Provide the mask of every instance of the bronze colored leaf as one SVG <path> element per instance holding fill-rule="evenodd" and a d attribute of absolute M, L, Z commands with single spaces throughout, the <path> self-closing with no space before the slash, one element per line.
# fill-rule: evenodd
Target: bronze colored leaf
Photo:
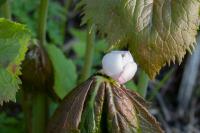
<path fill-rule="evenodd" d="M 153 78 L 166 63 L 178 61 L 180 63 L 188 50 L 190 52 L 194 49 L 195 39 L 199 25 L 199 18 L 200 0 L 81 0 L 80 6 L 83 6 L 83 11 L 84 15 L 83 19 L 83 23 L 92 23 L 96 25 L 98 30 L 104 35 L 105 35 L 110 44 L 116 47 L 116 46 L 122 48 L 124 47 L 129 49 L 137 62 L 148 74 L 150 78 Z"/>
<path fill-rule="evenodd" d="M 150 133 L 163 132 L 163 130 L 161 129 L 159 124 L 153 116 L 148 112 L 147 108 L 145 108 L 144 104 L 145 103 L 140 101 L 137 99 L 142 99 L 142 97 L 141 97 L 135 93 L 128 90 L 124 89 L 125 92 L 132 101 L 132 105 L 133 104 L 135 108 L 137 113 L 136 113 L 139 125 L 139 131 L 143 133 Z M 138 98 L 135 98 L 136 97 Z"/>
<path fill-rule="evenodd" d="M 52 120 L 49 125 L 48 133 L 70 133 L 77 130 L 78 132 L 78 127 L 80 122 L 84 104 L 86 99 L 87 94 L 90 88 L 92 83 L 94 82 L 93 79 L 90 79 L 78 87 L 76 88 L 68 95 L 66 97 L 63 101 L 60 106 L 56 111 L 53 116 Z"/>
<path fill-rule="evenodd" d="M 41 90 L 43 91 L 46 89 L 51 89 L 53 85 L 53 69 L 50 61 L 45 50 L 38 45 L 40 44 L 31 44 L 31 45 L 26 55 L 25 59 L 22 64 L 22 75 L 20 76 L 24 90 L 27 90 L 28 87 L 28 93 L 32 89 L 31 93 L 37 89 L 41 91 Z"/>
<path fill-rule="evenodd" d="M 159 124 L 146 108 L 146 104 L 143 98 L 136 93 L 128 90 L 111 79 L 101 75 L 95 75 L 68 94 L 63 101 L 54 114 L 52 118 L 49 123 L 48 129 L 48 133 L 95 133 L 161 133 L 163 132 Z"/>

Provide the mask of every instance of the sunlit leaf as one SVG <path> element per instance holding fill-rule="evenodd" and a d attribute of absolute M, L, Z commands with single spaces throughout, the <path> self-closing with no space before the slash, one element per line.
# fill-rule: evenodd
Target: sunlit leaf
<path fill-rule="evenodd" d="M 85 15 L 83 19 L 83 24 L 89 21 L 95 24 L 102 34 L 105 34 L 107 39 L 112 46 L 121 48 L 126 47 L 131 51 L 135 59 L 138 63 L 146 72 L 152 79 L 166 63 L 170 64 L 171 61 L 175 62 L 176 61 L 181 62 L 187 50 L 192 51 L 194 47 L 195 42 L 195 38 L 199 24 L 199 14 L 200 4 L 199 0 L 148 0 L 146 1 L 140 0 L 82 0 L 79 6 L 84 6 L 83 11 Z"/>
<path fill-rule="evenodd" d="M 0 104 L 3 104 L 3 102 L 8 102 L 9 100 L 14 101 L 15 101 L 15 97 L 16 93 L 19 88 L 18 83 L 19 85 L 20 81 L 14 77 L 14 75 L 8 72 L 6 69 L 0 68 Z"/>
<path fill-rule="evenodd" d="M 75 65 L 72 61 L 72 60 L 66 58 L 60 49 L 53 45 L 48 45 L 46 46 L 47 52 L 48 54 L 53 66 L 54 70 L 54 81 L 55 79 L 54 85 L 54 89 L 57 95 L 61 98 L 63 98 L 68 92 L 72 90 L 76 83 L 77 77 L 76 69 Z"/>
<path fill-rule="evenodd" d="M 0 103 L 1 105 L 4 101 L 8 101 L 10 100 L 15 101 L 15 95 L 18 89 L 19 89 L 18 85 L 20 81 L 18 77 L 20 74 L 20 66 L 23 59 L 24 59 L 30 37 L 30 33 L 29 32 L 24 25 L 23 25 L 6 20 L 1 18 L 0 21 Z"/>
<path fill-rule="evenodd" d="M 136 93 L 125 88 L 113 80 L 102 75 L 97 75 L 92 77 L 76 88 L 72 91 L 66 96 L 61 104 L 55 112 L 52 118 L 49 123 L 48 129 L 48 133 L 71 133 L 75 132 L 88 133 L 162 133 L 163 131 L 159 124 L 153 116 L 148 112 L 147 107 L 145 100 Z"/>

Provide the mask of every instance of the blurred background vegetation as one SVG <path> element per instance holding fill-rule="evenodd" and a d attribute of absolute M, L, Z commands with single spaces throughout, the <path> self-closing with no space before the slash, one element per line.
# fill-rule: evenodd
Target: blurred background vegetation
<path fill-rule="evenodd" d="M 164 67 L 156 78 L 155 80 L 149 80 L 146 74 L 141 69 L 137 74 L 132 81 L 130 81 L 126 84 L 127 88 L 135 90 L 144 96 L 151 104 L 150 110 L 153 115 L 155 115 L 167 133 L 200 133 L 200 64 L 200 51 L 199 45 L 200 41 L 197 37 L 198 45 L 194 55 L 187 55 L 184 61 L 181 65 L 176 64 L 174 65 Z M 75 7 L 79 0 L 50 0 L 49 5 L 47 23 L 47 34 L 48 51 L 49 56 L 52 56 L 52 64 L 56 67 L 55 74 L 56 80 L 54 85 L 54 89 L 59 98 L 63 98 L 71 89 L 97 71 L 101 69 L 101 59 L 109 47 L 105 40 L 97 36 L 94 41 L 94 46 L 88 46 L 88 28 L 84 25 L 80 25 L 81 21 L 81 16 L 80 11 L 77 11 Z M 16 103 L 10 102 L 0 106 L 0 133 L 27 133 L 27 122 L 25 117 L 23 102 L 24 104 L 24 98 L 22 90 L 18 90 Z M 37 36 L 37 27 L 38 11 L 40 0 L 10 0 L 10 7 L 12 15 L 12 20 L 22 23 L 28 26 L 32 33 L 35 39 Z M 50 117 L 58 105 L 59 100 L 48 99 L 48 104 L 49 108 L 48 117 Z M 84 68 L 86 58 L 88 58 L 93 62 L 89 68 Z M 82 71 L 88 71 L 86 75 L 82 76 Z M 88 49 L 90 49 L 90 57 L 87 57 Z M 33 40 L 32 43 L 37 45 L 37 40 Z M 147 88 L 147 92 L 144 92 L 142 88 Z M 2 11 L 0 14 L 2 17 Z"/>

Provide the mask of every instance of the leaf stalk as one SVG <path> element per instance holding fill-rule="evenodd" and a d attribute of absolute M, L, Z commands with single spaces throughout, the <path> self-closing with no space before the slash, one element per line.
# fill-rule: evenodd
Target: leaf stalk
<path fill-rule="evenodd" d="M 87 36 L 87 42 L 85 54 L 84 65 L 82 70 L 81 77 L 79 81 L 79 83 L 84 81 L 85 80 L 90 76 L 92 64 L 93 58 L 94 49 L 95 37 L 95 30 L 94 26 L 90 26 L 88 29 Z"/>
<path fill-rule="evenodd" d="M 3 17 L 7 19 L 11 20 L 11 14 L 10 5 L 10 1 L 8 0 L 6 0 L 2 6 L 1 7 Z"/>
<path fill-rule="evenodd" d="M 138 92 L 144 99 L 146 96 L 147 91 L 149 80 L 149 78 L 147 74 L 142 70 L 140 70 L 139 75 L 138 88 Z"/>

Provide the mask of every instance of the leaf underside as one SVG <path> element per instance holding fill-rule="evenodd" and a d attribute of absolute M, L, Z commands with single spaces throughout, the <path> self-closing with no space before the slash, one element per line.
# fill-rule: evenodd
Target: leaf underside
<path fill-rule="evenodd" d="M 146 108 L 146 104 L 144 100 L 137 94 L 112 82 L 108 79 L 102 76 L 94 76 L 86 81 L 67 95 L 63 101 L 54 114 L 48 125 L 48 133 L 84 133 L 148 133 L 161 133 L 163 132 L 159 124 Z"/>
<path fill-rule="evenodd" d="M 167 63 L 170 64 L 171 61 L 176 62 L 182 63 L 181 62 L 187 50 L 190 52 L 194 49 L 195 42 L 195 38 L 199 24 L 199 12 L 200 4 L 199 0 L 132 0 L 82 0 L 79 6 L 83 6 L 83 23 L 92 23 L 96 25 L 98 30 L 104 35 L 105 35 L 110 44 L 115 48 L 128 48 L 133 55 L 136 61 L 146 72 L 152 78 L 154 78 L 161 68 L 163 66 Z"/>
<path fill-rule="evenodd" d="M 17 91 L 19 88 L 18 84 L 21 83 L 21 82 L 18 77 L 21 73 L 20 71 L 20 67 L 21 63 L 25 56 L 25 54 L 27 50 L 28 44 L 30 37 L 30 33 L 27 28 L 23 25 L 6 20 L 7 19 L 0 18 L 0 104 L 3 104 L 3 102 L 14 101 L 15 101 L 15 95 Z"/>

